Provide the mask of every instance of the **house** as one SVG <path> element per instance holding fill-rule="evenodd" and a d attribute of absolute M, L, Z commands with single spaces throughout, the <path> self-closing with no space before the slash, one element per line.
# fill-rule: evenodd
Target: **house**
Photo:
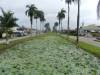
<path fill-rule="evenodd" d="M 93 25 L 84 26 L 80 27 L 80 32 L 79 30 L 80 34 L 80 35 L 90 37 L 92 37 L 91 33 L 100 33 L 100 26 L 97 26 L 93 24 Z"/>

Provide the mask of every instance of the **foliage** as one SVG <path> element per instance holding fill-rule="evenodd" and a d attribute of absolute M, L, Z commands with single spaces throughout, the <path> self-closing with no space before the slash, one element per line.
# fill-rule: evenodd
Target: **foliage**
<path fill-rule="evenodd" d="M 89 52 L 94 54 L 96 56 L 100 57 L 100 47 L 97 47 L 83 42 L 79 42 L 79 44 L 80 48 L 81 48 Z"/>
<path fill-rule="evenodd" d="M 0 27 L 1 27 L 3 31 L 5 31 L 11 28 L 12 27 L 17 26 L 17 23 L 16 22 L 18 19 L 14 17 L 14 13 L 10 11 L 6 12 L 2 9 L 1 9 L 2 11 L 2 15 L 0 17 Z"/>
<path fill-rule="evenodd" d="M 31 32 L 32 34 L 32 30 L 33 18 L 35 14 L 37 9 L 34 4 L 30 4 L 32 5 L 27 5 L 26 7 L 27 9 L 25 13 L 30 19 L 31 27 Z"/>
<path fill-rule="evenodd" d="M 70 4 L 74 1 L 77 1 L 75 0 L 65 0 L 65 2 Z"/>
<path fill-rule="evenodd" d="M 60 12 L 58 12 L 57 17 L 59 21 L 59 31 L 60 29 L 63 30 L 62 29 L 62 21 L 65 17 L 65 14 L 67 12 L 63 9 L 62 8 Z M 61 28 L 60 28 L 60 24 L 61 26 Z"/>
<path fill-rule="evenodd" d="M 44 27 L 45 27 L 45 32 L 50 32 L 51 31 L 50 26 L 49 22 L 48 24 L 47 22 Z"/>
<path fill-rule="evenodd" d="M 70 30 L 69 35 L 76 36 L 76 31 L 74 30 Z"/>
<path fill-rule="evenodd" d="M 100 33 L 92 32 L 91 31 L 92 36 L 96 37 L 100 37 Z"/>
<path fill-rule="evenodd" d="M 53 32 L 57 32 L 58 22 L 55 22 L 53 28 Z"/>
<path fill-rule="evenodd" d="M 33 40 L 25 42 L 25 43 L 17 45 L 15 47 L 8 49 L 4 53 L 0 55 L 0 74 L 3 75 L 81 75 L 92 75 L 94 74 L 99 75 L 100 73 L 100 59 L 98 59 L 92 55 L 86 52 L 81 49 L 77 49 L 76 46 L 70 43 L 67 43 L 65 42 L 66 40 L 56 35 L 48 35 L 44 37 L 38 37 Z"/>
<path fill-rule="evenodd" d="M 78 45 L 79 47 L 80 48 L 81 48 L 85 50 L 90 53 L 91 53 L 100 58 L 100 47 L 94 46 L 90 44 L 88 44 L 80 40 Z M 70 38 L 66 40 L 68 40 L 68 41 L 75 44 L 76 46 L 76 40 L 71 38 Z M 60 36 L 62 37 L 66 39 L 66 36 Z"/>

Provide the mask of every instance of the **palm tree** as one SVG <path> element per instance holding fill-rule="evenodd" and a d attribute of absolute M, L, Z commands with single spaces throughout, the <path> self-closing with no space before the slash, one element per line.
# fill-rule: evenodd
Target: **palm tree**
<path fill-rule="evenodd" d="M 43 28 L 41 28 L 43 32 L 44 28 L 43 30 L 44 25 L 43 27 L 45 21 L 47 20 L 43 17 L 39 19 L 41 20 L 40 21 L 42 25 L 41 27 Z"/>
<path fill-rule="evenodd" d="M 67 12 L 63 9 L 61 9 L 60 13 L 59 11 L 57 17 L 59 21 L 59 29 L 60 31 L 60 28 L 62 32 L 62 21 L 65 17 L 65 12 Z M 61 29 L 60 26 L 60 24 L 61 25 Z"/>
<path fill-rule="evenodd" d="M 45 32 L 50 32 L 51 31 L 50 26 L 49 22 L 48 24 L 47 22 L 44 27 L 45 27 Z"/>
<path fill-rule="evenodd" d="M 36 19 L 36 34 L 38 33 L 37 29 L 38 31 L 37 26 L 37 20 L 39 19 L 40 15 L 40 10 L 37 9 L 35 12 L 34 19 Z"/>
<path fill-rule="evenodd" d="M 55 22 L 53 28 L 53 32 L 57 32 L 57 30 L 58 22 Z"/>
<path fill-rule="evenodd" d="M 18 26 L 16 22 L 18 19 L 14 17 L 14 13 L 10 11 L 5 12 L 1 7 L 2 13 L 2 15 L 0 17 L 0 26 L 6 34 L 6 41 L 8 41 L 8 31 L 10 31 L 10 27 L 11 28 L 15 26 Z"/>
<path fill-rule="evenodd" d="M 68 33 L 66 34 L 69 34 L 69 28 L 70 30 L 69 23 L 70 13 L 69 15 L 70 11 L 70 4 L 75 0 L 65 0 L 66 1 L 64 2 L 68 4 L 68 22 L 67 27 Z"/>
<path fill-rule="evenodd" d="M 40 26 L 41 26 L 40 28 L 41 28 L 41 30 L 43 31 L 43 25 L 44 23 L 47 20 L 43 17 L 40 18 L 40 21 L 41 23 L 40 23 Z M 41 25 L 42 24 L 42 26 Z M 42 28 L 41 27 L 42 27 Z"/>
<path fill-rule="evenodd" d="M 39 15 L 40 23 L 40 32 L 42 30 L 41 27 L 42 22 L 46 21 L 45 20 L 44 16 L 44 12 L 43 11 L 39 11 Z"/>
<path fill-rule="evenodd" d="M 33 22 L 33 18 L 35 14 L 36 9 L 37 9 L 34 4 L 30 4 L 32 5 L 27 5 L 26 8 L 28 8 L 25 13 L 30 19 L 31 29 L 31 35 L 32 33 L 32 28 Z"/>
<path fill-rule="evenodd" d="M 60 25 L 61 23 L 60 12 L 59 11 L 57 17 L 59 21 L 59 32 L 61 29 Z"/>
<path fill-rule="evenodd" d="M 78 0 L 78 7 L 77 20 L 77 40 L 76 41 L 78 46 L 79 40 L 79 30 L 80 18 L 80 0 Z"/>
<path fill-rule="evenodd" d="M 65 0 L 65 1 L 68 5 L 68 35 L 69 33 L 69 15 L 70 9 L 69 5 L 73 2 L 76 1 L 78 3 L 78 7 L 77 20 L 77 40 L 76 41 L 78 45 L 79 41 L 79 30 L 80 18 L 80 0 Z"/>

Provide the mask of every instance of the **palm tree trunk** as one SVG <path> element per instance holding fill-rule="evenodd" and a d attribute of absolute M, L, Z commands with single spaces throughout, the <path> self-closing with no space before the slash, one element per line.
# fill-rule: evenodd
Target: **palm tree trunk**
<path fill-rule="evenodd" d="M 44 22 L 42 22 L 42 33 L 44 30 Z"/>
<path fill-rule="evenodd" d="M 5 31 L 6 33 L 6 48 L 7 48 L 9 44 L 8 33 L 8 29 L 7 27 Z"/>
<path fill-rule="evenodd" d="M 36 20 L 36 36 L 38 32 L 37 29 L 37 18 Z"/>
<path fill-rule="evenodd" d="M 76 41 L 78 45 L 79 42 L 79 30 L 80 18 L 80 0 L 78 0 L 78 8 L 77 21 L 77 40 Z"/>
<path fill-rule="evenodd" d="M 68 2 L 68 20 L 67 31 L 67 35 L 69 35 L 69 17 L 70 7 Z"/>
<path fill-rule="evenodd" d="M 30 17 L 31 29 L 31 37 L 32 35 L 32 27 L 33 21 L 32 17 Z"/>
<path fill-rule="evenodd" d="M 59 21 L 59 33 L 61 29 L 60 26 L 60 19 Z"/>
<path fill-rule="evenodd" d="M 62 22 L 61 20 L 61 33 L 63 31 Z"/>
<path fill-rule="evenodd" d="M 59 24 L 59 33 L 60 31 L 60 22 Z"/>
<path fill-rule="evenodd" d="M 40 33 L 42 29 L 41 30 L 41 26 L 42 22 L 40 20 Z"/>

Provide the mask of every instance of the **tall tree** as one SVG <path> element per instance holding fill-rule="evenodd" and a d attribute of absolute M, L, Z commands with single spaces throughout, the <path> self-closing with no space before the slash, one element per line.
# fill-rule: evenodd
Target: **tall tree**
<path fill-rule="evenodd" d="M 25 13 L 30 19 L 31 29 L 31 35 L 32 33 L 32 28 L 33 22 L 33 18 L 35 14 L 36 9 L 37 9 L 34 4 L 30 4 L 32 5 L 27 5 L 26 7 L 27 9 Z"/>
<path fill-rule="evenodd" d="M 45 21 L 44 12 L 43 11 L 39 11 L 40 15 L 39 14 L 40 24 L 40 31 L 42 31 L 42 27 L 41 24 Z"/>
<path fill-rule="evenodd" d="M 65 17 L 65 15 L 66 11 L 63 9 L 61 9 L 60 13 L 59 11 L 57 17 L 59 21 L 59 29 L 60 31 L 60 28 L 62 32 L 62 21 Z M 60 24 L 61 25 L 61 29 L 60 26 Z"/>
<path fill-rule="evenodd" d="M 60 16 L 60 12 L 58 12 L 57 19 L 58 17 L 59 25 L 59 32 L 61 29 L 61 25 L 60 27 L 61 21 Z"/>
<path fill-rule="evenodd" d="M 70 26 L 69 28 L 70 19 L 69 21 L 70 17 L 70 4 L 75 0 L 65 0 L 65 3 L 69 4 L 68 5 L 68 20 L 67 29 L 68 33 L 66 34 L 69 34 Z"/>
<path fill-rule="evenodd" d="M 45 32 L 50 32 L 51 31 L 50 26 L 49 22 L 48 24 L 47 22 L 44 27 L 45 27 Z"/>
<path fill-rule="evenodd" d="M 37 9 L 35 12 L 34 19 L 36 19 L 36 35 L 38 33 L 37 24 L 37 22 L 40 17 L 40 10 Z"/>
<path fill-rule="evenodd" d="M 53 28 L 53 32 L 57 32 L 58 22 L 55 22 Z"/>
<path fill-rule="evenodd" d="M 40 20 L 40 25 L 41 27 L 40 27 L 43 32 L 43 26 L 43 25 L 46 20 L 45 17 L 41 17 Z M 42 26 L 41 26 L 41 25 L 42 25 Z"/>
<path fill-rule="evenodd" d="M 79 42 L 79 32 L 80 20 L 80 0 L 75 0 L 78 1 L 78 7 L 77 20 L 77 40 L 76 41 L 78 45 Z"/>
<path fill-rule="evenodd" d="M 2 15 L 0 17 L 0 26 L 6 34 L 6 40 L 8 40 L 8 32 L 10 29 L 11 28 L 15 26 L 17 26 L 16 20 L 17 21 L 18 20 L 15 16 L 14 18 L 14 13 L 10 11 L 7 11 L 7 12 L 2 9 L 1 8 L 2 12 Z"/>

